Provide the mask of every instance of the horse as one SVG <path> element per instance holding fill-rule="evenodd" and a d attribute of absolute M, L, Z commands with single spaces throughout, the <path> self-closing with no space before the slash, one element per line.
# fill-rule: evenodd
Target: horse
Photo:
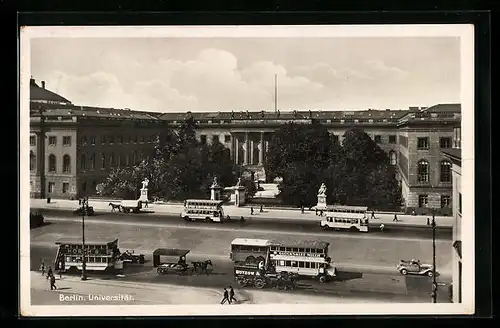
<path fill-rule="evenodd" d="M 195 270 L 198 275 L 204 273 L 207 275 L 209 275 L 209 273 L 208 266 L 213 267 L 213 265 L 210 259 L 207 260 L 199 262 L 193 262 L 193 265 Z"/>
<path fill-rule="evenodd" d="M 119 204 L 114 204 L 110 202 L 108 206 L 111 206 L 111 212 L 114 212 L 117 208 L 120 213 L 121 211 L 121 205 Z"/>

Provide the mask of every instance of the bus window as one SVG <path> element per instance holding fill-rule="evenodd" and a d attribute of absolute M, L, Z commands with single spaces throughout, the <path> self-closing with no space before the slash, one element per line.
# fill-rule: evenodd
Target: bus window
<path fill-rule="evenodd" d="M 285 251 L 288 252 L 292 252 L 292 248 L 290 247 L 285 247 Z"/>
<path fill-rule="evenodd" d="M 71 257 L 66 257 L 66 262 L 71 262 Z"/>
<path fill-rule="evenodd" d="M 292 261 L 291 265 L 292 263 L 292 267 L 298 267 L 298 262 L 296 261 Z"/>
<path fill-rule="evenodd" d="M 284 260 L 280 260 L 279 262 L 279 266 L 285 266 L 285 261 Z"/>
<path fill-rule="evenodd" d="M 90 256 L 92 257 L 88 257 L 88 262 L 97 262 L 95 261 L 96 259 L 97 258 Z"/>
<path fill-rule="evenodd" d="M 290 267 L 291 267 L 291 261 L 285 261 L 285 266 Z"/>
<path fill-rule="evenodd" d="M 311 263 L 309 262 L 305 262 L 305 268 L 311 268 Z"/>
<path fill-rule="evenodd" d="M 299 262 L 299 268 L 304 268 L 305 267 L 305 263 L 303 262 Z"/>

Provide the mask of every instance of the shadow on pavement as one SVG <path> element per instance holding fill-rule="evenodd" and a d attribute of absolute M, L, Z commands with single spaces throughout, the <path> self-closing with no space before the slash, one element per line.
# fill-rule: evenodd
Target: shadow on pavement
<path fill-rule="evenodd" d="M 363 278 L 363 274 L 358 272 L 349 272 L 343 271 L 345 272 L 340 271 L 338 273 L 337 271 L 337 276 L 335 277 L 335 281 L 343 282 L 346 281 L 356 279 L 361 279 Z"/>

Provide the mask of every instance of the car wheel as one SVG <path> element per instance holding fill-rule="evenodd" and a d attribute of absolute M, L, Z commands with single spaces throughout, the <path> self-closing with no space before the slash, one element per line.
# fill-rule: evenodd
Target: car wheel
<path fill-rule="evenodd" d="M 319 277 L 319 281 L 322 283 L 325 283 L 327 280 L 326 276 L 322 275 Z"/>
<path fill-rule="evenodd" d="M 399 272 L 403 275 L 407 275 L 407 273 L 408 273 L 406 269 L 403 269 Z"/>
<path fill-rule="evenodd" d="M 432 271 L 428 271 L 427 274 L 428 277 L 433 277 L 433 272 Z"/>

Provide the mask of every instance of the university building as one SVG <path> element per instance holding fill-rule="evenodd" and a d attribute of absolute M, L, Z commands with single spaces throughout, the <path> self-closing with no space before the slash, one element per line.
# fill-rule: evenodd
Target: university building
<path fill-rule="evenodd" d="M 208 143 L 219 141 L 229 149 L 233 162 L 255 172 L 258 179 L 265 179 L 264 165 L 269 142 L 274 131 L 285 123 L 309 124 L 316 122 L 326 126 L 331 134 L 341 142 L 344 131 L 353 126 L 361 128 L 384 150 L 388 153 L 391 164 L 396 166 L 402 187 L 405 210 L 428 213 L 431 208 L 439 213 L 451 213 L 452 199 L 451 163 L 440 151 L 452 147 L 453 124 L 460 122 L 461 109 L 459 104 L 440 104 L 426 108 L 412 107 L 406 110 L 322 111 L 254 111 L 165 113 L 157 113 L 124 109 L 100 108 L 73 105 L 68 100 L 45 89 L 45 82 L 40 87 L 32 79 L 30 88 L 31 96 L 31 147 L 30 160 L 32 197 L 40 196 L 40 162 L 41 146 L 39 140 L 42 129 L 45 133 L 47 142 L 43 148 L 45 152 L 46 197 L 70 198 L 95 194 L 95 186 L 107 176 L 110 167 L 116 166 L 131 165 L 147 158 L 154 146 L 154 139 L 168 129 L 176 129 L 190 115 L 198 124 L 197 137 L 201 142 Z M 44 122 L 40 121 L 40 108 L 44 109 Z"/>

